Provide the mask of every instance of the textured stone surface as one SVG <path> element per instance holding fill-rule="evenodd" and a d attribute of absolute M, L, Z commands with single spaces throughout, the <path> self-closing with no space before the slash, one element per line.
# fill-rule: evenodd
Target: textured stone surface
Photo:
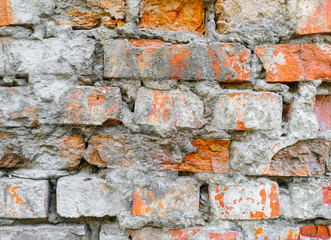
<path fill-rule="evenodd" d="M 69 218 L 88 217 L 116 216 L 116 214 L 120 212 L 120 202 L 115 193 L 116 189 L 103 179 L 94 177 L 74 176 L 59 178 L 56 191 L 57 197 L 57 212 L 60 216 Z"/>
<path fill-rule="evenodd" d="M 300 183 L 296 183 L 290 184 L 291 203 L 291 207 L 293 211 L 293 217 L 301 219 L 312 219 L 318 217 L 322 217 L 330 219 L 331 213 L 331 180 L 323 180 L 316 182 Z"/>
<path fill-rule="evenodd" d="M 56 141 L 58 142 L 59 156 L 62 160 L 64 162 L 63 165 L 65 165 L 64 169 L 73 169 L 77 168 L 83 156 L 83 154 L 85 147 L 85 143 L 83 138 L 79 135 L 65 135 L 60 138 Z"/>
<path fill-rule="evenodd" d="M 85 159 L 91 164 L 101 167 L 108 167 L 110 168 L 120 166 L 123 168 L 148 169 L 150 168 L 155 169 L 163 169 L 159 166 L 164 163 L 168 163 L 172 161 L 176 164 L 182 160 L 185 156 L 185 152 L 190 152 L 195 150 L 193 147 L 191 148 L 185 146 L 191 143 L 184 139 L 164 139 L 143 135 L 115 134 L 113 135 L 102 135 L 92 136 L 89 140 L 89 144 L 87 149 L 85 152 Z"/>
<path fill-rule="evenodd" d="M 225 240 L 241 240 L 242 236 L 238 232 L 234 231 L 225 231 L 221 229 L 213 228 L 215 229 L 195 229 L 193 228 L 172 230 L 172 231 L 163 230 L 146 228 L 141 230 L 130 232 L 131 240 L 161 240 L 165 239 L 174 240 L 195 239 L 218 240 L 216 239 Z"/>
<path fill-rule="evenodd" d="M 211 185 L 209 189 L 211 209 L 215 219 L 251 219 L 274 218 L 280 216 L 280 209 L 278 187 L 277 183 L 267 182 L 253 182 L 253 183 L 224 186 L 216 185 Z"/>
<path fill-rule="evenodd" d="M 272 17 L 280 12 L 285 10 L 285 0 L 229 0 L 217 0 L 215 4 L 217 31 L 220 33 L 227 33 L 231 32 L 236 24 L 239 24 L 245 20 L 251 21 L 256 23 L 268 17 Z"/>
<path fill-rule="evenodd" d="M 198 183 L 189 179 L 179 179 L 171 184 L 166 186 L 159 184 L 150 189 L 139 189 L 133 193 L 133 197 L 132 216 L 141 216 L 148 217 L 159 216 L 167 218 L 169 214 L 175 213 L 177 212 L 184 217 L 191 217 L 197 215 L 199 211 L 199 188 Z"/>
<path fill-rule="evenodd" d="M 85 240 L 85 225 L 65 224 L 53 225 L 43 224 L 38 226 L 34 225 L 7 226 L 0 226 L 0 235 L 2 239 L 6 240 L 29 239 L 35 239 L 52 240 L 56 239 L 57 240 Z"/>
<path fill-rule="evenodd" d="M 168 126 L 194 128 L 201 128 L 203 123 L 203 103 L 196 95 L 190 92 L 170 91 L 164 91 L 150 90 L 145 88 L 141 88 L 138 90 L 134 113 L 134 121 L 138 124 L 162 126 Z"/>
<path fill-rule="evenodd" d="M 92 0 L 81 1 L 75 0 L 69 0 L 71 1 L 61 2 L 58 3 L 58 18 L 61 25 L 69 25 L 76 29 L 89 29 L 102 26 L 108 27 L 112 27 L 121 26 L 124 24 L 125 11 L 124 10 L 124 0 L 109 0 L 105 1 L 99 0 L 96 1 Z"/>
<path fill-rule="evenodd" d="M 23 87 L 14 87 L 12 88 L 0 87 L 0 126 L 6 126 L 10 127 L 19 126 L 36 127 L 38 124 L 38 117 L 36 111 L 36 106 L 39 100 L 40 99 L 31 97 L 31 92 L 29 88 Z"/>
<path fill-rule="evenodd" d="M 325 167 L 326 163 L 330 157 L 331 153 L 331 141 L 323 140 L 308 140 L 304 141 L 300 141 L 293 145 L 282 149 L 276 153 L 272 159 L 269 169 L 263 175 L 274 176 L 307 176 L 322 175 L 325 171 Z"/>
<path fill-rule="evenodd" d="M 139 27 L 143 29 L 150 29 L 167 30 L 189 32 L 201 34 L 204 32 L 204 18 L 205 16 L 204 11 L 203 0 L 184 0 L 179 2 L 174 0 L 163 0 L 159 1 L 153 0 L 143 0 L 141 10 L 141 18 L 139 23 Z"/>
<path fill-rule="evenodd" d="M 36 24 L 40 22 L 42 15 L 48 15 L 52 14 L 55 8 L 55 3 L 51 0 L 40 1 L 36 0 L 32 0 L 27 2 L 23 0 L 0 0 L 0 27 L 13 24 Z"/>
<path fill-rule="evenodd" d="M 267 72 L 267 82 L 287 82 L 322 79 L 330 81 L 331 77 L 331 70 L 330 66 L 331 58 L 331 46 L 327 44 L 278 44 L 280 45 L 268 46 L 258 46 L 255 51 L 262 61 Z"/>
<path fill-rule="evenodd" d="M 331 237 L 330 226 L 320 225 L 306 225 L 308 226 L 304 226 L 300 227 L 300 240 L 321 239 L 330 239 Z"/>
<path fill-rule="evenodd" d="M 197 152 L 191 153 L 185 156 L 182 162 L 178 163 L 172 162 L 165 162 L 160 165 L 160 169 L 171 171 L 178 171 L 201 172 L 220 173 L 224 172 L 228 172 L 229 149 L 230 141 L 226 140 L 206 139 L 197 139 L 193 141 L 193 147 L 196 148 Z"/>
<path fill-rule="evenodd" d="M 315 103 L 315 107 L 314 112 L 317 119 L 319 123 L 319 130 L 322 131 L 330 130 L 331 128 L 331 110 L 330 112 L 331 106 L 331 96 L 327 96 L 319 95 L 320 96 L 316 96 Z"/>
<path fill-rule="evenodd" d="M 109 40 L 104 47 L 105 57 L 105 65 L 104 76 L 107 78 L 122 78 L 165 79 L 198 80 L 208 80 L 212 79 L 224 82 L 245 81 L 250 79 L 250 69 L 249 65 L 250 57 L 250 53 L 245 47 L 235 44 L 222 44 L 218 43 L 204 44 L 197 43 L 183 44 L 174 44 L 170 45 L 164 42 L 149 41 L 143 40 L 144 41 Z"/>
<path fill-rule="evenodd" d="M 14 40 L 6 39 L 3 41 L 4 47 L 4 52 L 6 53 L 5 62 L 5 73 L 11 75 L 19 74 L 23 75 L 32 74 L 74 74 L 87 75 L 92 73 L 93 56 L 95 49 L 95 41 L 89 38 L 80 37 L 72 40 L 64 40 L 56 38 L 45 39 L 41 41 L 35 40 Z"/>
<path fill-rule="evenodd" d="M 114 120 L 118 119 L 120 112 L 121 102 L 122 102 L 120 90 L 119 88 L 115 88 L 103 87 L 99 88 L 91 87 L 81 87 L 70 90 L 63 95 L 60 100 L 60 103 L 63 108 L 64 112 L 60 122 L 64 124 L 91 125 L 101 125 L 110 120 Z"/>
<path fill-rule="evenodd" d="M 296 30 L 296 34 L 301 35 L 311 34 L 318 33 L 327 33 L 331 32 L 331 20 L 330 16 L 331 6 L 331 2 L 328 0 L 290 0 L 288 3 L 289 9 L 293 18 L 296 20 L 298 25 Z"/>
<path fill-rule="evenodd" d="M 26 160 L 22 155 L 18 149 L 14 149 L 10 147 L 12 141 L 15 142 L 16 133 L 12 132 L 1 132 L 0 135 L 0 168 L 8 169 L 9 168 L 24 168 L 26 165 Z"/>
<path fill-rule="evenodd" d="M 23 179 L 19 179 L 1 178 L 0 181 L 0 210 L 1 208 L 0 216 L 3 218 L 17 218 L 21 219 L 30 218 L 48 218 L 49 194 L 50 189 L 48 181 L 44 180 L 37 181 L 33 180 Z"/>
<path fill-rule="evenodd" d="M 244 226 L 246 227 L 244 229 L 247 234 L 248 239 L 263 240 L 271 239 L 284 240 L 295 240 L 299 239 L 300 230 L 299 227 L 284 226 L 280 225 L 269 224 L 257 224 L 254 228 L 253 225 Z"/>
<path fill-rule="evenodd" d="M 257 130 L 262 130 L 280 128 L 282 109 L 282 99 L 278 94 L 270 93 L 244 92 L 246 93 L 233 93 L 221 95 L 215 105 L 214 110 L 214 115 L 212 123 L 213 126 L 218 129 L 233 130 L 244 130 L 248 129 Z"/>

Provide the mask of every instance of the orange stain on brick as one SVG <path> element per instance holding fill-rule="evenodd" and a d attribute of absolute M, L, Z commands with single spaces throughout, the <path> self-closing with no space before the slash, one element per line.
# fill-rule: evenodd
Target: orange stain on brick
<path fill-rule="evenodd" d="M 168 56 L 170 56 L 170 63 L 169 70 L 171 73 L 171 77 L 174 79 L 180 79 L 183 75 L 185 68 L 189 68 L 189 64 L 190 63 L 186 62 L 183 61 L 187 59 L 192 56 L 190 55 L 192 54 L 190 49 L 187 49 L 180 45 L 173 45 L 169 50 Z"/>
<path fill-rule="evenodd" d="M 260 234 L 261 235 L 263 233 L 263 229 L 261 227 L 257 229 L 255 229 L 255 240 L 258 240 Z"/>
<path fill-rule="evenodd" d="M 160 40 L 156 40 L 142 39 L 130 39 L 129 42 L 130 42 L 132 46 L 139 47 L 161 47 L 166 45 L 166 43 Z"/>
<path fill-rule="evenodd" d="M 208 234 L 209 240 L 236 240 L 238 235 L 238 233 L 236 232 L 229 232 L 225 234 L 215 233 L 210 233 Z"/>
<path fill-rule="evenodd" d="M 323 203 L 329 205 L 327 206 L 331 206 L 331 180 L 329 180 L 329 185 L 325 187 L 323 186 L 321 185 L 323 184 L 318 184 L 318 186 L 322 188 L 323 192 Z"/>
<path fill-rule="evenodd" d="M 314 113 L 319 123 L 319 131 L 326 131 L 331 129 L 331 110 L 330 112 L 331 106 L 331 96 L 329 95 L 318 95 L 320 96 L 316 96 L 314 104 Z"/>
<path fill-rule="evenodd" d="M 268 197 L 270 200 L 270 208 L 271 210 L 270 217 L 276 217 L 280 215 L 280 207 L 279 198 L 279 194 L 277 190 L 277 186 L 274 184 L 272 184 L 271 187 L 271 191 Z"/>
<path fill-rule="evenodd" d="M 189 237 L 192 237 L 199 233 L 201 231 L 198 229 L 185 229 L 183 230 L 173 230 L 171 234 L 171 237 L 177 240 L 188 240 Z"/>
<path fill-rule="evenodd" d="M 321 225 L 306 225 L 308 226 L 304 226 L 300 227 L 300 236 L 307 237 L 314 237 L 314 239 L 321 239 L 319 240 L 326 239 L 330 239 L 331 235 L 330 237 L 331 233 L 329 231 L 329 226 Z"/>
<path fill-rule="evenodd" d="M 105 96 L 97 94 L 93 94 L 95 95 L 91 95 L 87 97 L 88 99 L 88 106 L 89 110 L 88 114 L 89 118 L 92 114 L 93 108 L 97 106 L 99 106 L 106 100 L 105 97 Z"/>
<path fill-rule="evenodd" d="M 4 26 L 9 25 L 11 24 L 13 20 L 12 13 L 11 3 L 10 0 L 0 0 L 0 26 Z"/>
<path fill-rule="evenodd" d="M 148 119 L 149 123 L 152 123 L 160 121 L 160 117 L 163 117 L 165 121 L 169 120 L 170 111 L 175 102 L 175 98 L 172 96 L 171 98 L 169 93 L 167 92 L 153 91 L 152 93 L 153 97 L 152 101 L 153 109 L 152 113 L 149 113 Z"/>
<path fill-rule="evenodd" d="M 144 216 L 152 210 L 149 206 L 148 208 L 146 204 L 143 200 L 143 199 L 140 194 L 143 194 L 144 192 L 144 190 L 140 190 L 138 194 L 138 192 L 134 192 L 133 198 L 133 202 L 132 215 L 135 216 L 139 216 L 137 215 Z"/>

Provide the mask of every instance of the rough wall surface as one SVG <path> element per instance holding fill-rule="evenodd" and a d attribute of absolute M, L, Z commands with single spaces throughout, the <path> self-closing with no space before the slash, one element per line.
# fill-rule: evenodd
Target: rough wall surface
<path fill-rule="evenodd" d="M 331 239 L 331 0 L 93 0 L 0 0 L 0 240 L 30 239 L 47 240 L 158 240 L 308 240 Z"/>

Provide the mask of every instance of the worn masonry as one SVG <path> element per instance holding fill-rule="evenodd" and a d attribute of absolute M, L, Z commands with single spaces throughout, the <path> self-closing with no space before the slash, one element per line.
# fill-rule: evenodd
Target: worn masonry
<path fill-rule="evenodd" d="M 234 240 L 331 240 L 331 0 L 59 0 L 0 0 L 0 240 L 7 240 Z"/>

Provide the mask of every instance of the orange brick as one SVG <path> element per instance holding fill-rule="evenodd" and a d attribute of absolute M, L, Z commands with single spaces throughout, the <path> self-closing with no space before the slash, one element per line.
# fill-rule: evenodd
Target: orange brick
<path fill-rule="evenodd" d="M 287 82 L 322 79 L 326 81 L 331 81 L 331 70 L 330 66 L 331 58 L 331 45 L 325 44 L 303 44 L 299 45 L 285 44 L 278 44 L 280 45 L 268 46 L 258 46 L 255 51 L 262 61 L 267 73 L 267 82 Z"/>
<path fill-rule="evenodd" d="M 331 128 L 331 110 L 330 112 L 331 106 L 331 96 L 326 96 L 320 95 L 315 97 L 315 105 L 314 112 L 317 119 L 319 123 L 319 130 L 322 131 L 330 130 Z"/>
<path fill-rule="evenodd" d="M 143 0 L 142 3 L 141 14 L 141 18 L 138 26 L 142 29 L 149 29 L 168 30 L 175 31 L 190 32 L 198 34 L 202 34 L 204 31 L 204 8 L 202 0 L 183 0 L 179 1 L 173 0 Z"/>
<path fill-rule="evenodd" d="M 12 13 L 11 4 L 10 0 L 0 0 L 0 26 L 3 26 L 10 25 L 12 21 Z"/>
<path fill-rule="evenodd" d="M 229 149 L 230 141 L 226 140 L 206 139 L 208 140 L 198 139 L 193 141 L 193 145 L 198 151 L 187 155 L 186 156 L 181 163 L 165 162 L 160 164 L 160 168 L 165 170 L 172 171 L 178 171 L 201 172 L 220 173 L 228 171 Z"/>

